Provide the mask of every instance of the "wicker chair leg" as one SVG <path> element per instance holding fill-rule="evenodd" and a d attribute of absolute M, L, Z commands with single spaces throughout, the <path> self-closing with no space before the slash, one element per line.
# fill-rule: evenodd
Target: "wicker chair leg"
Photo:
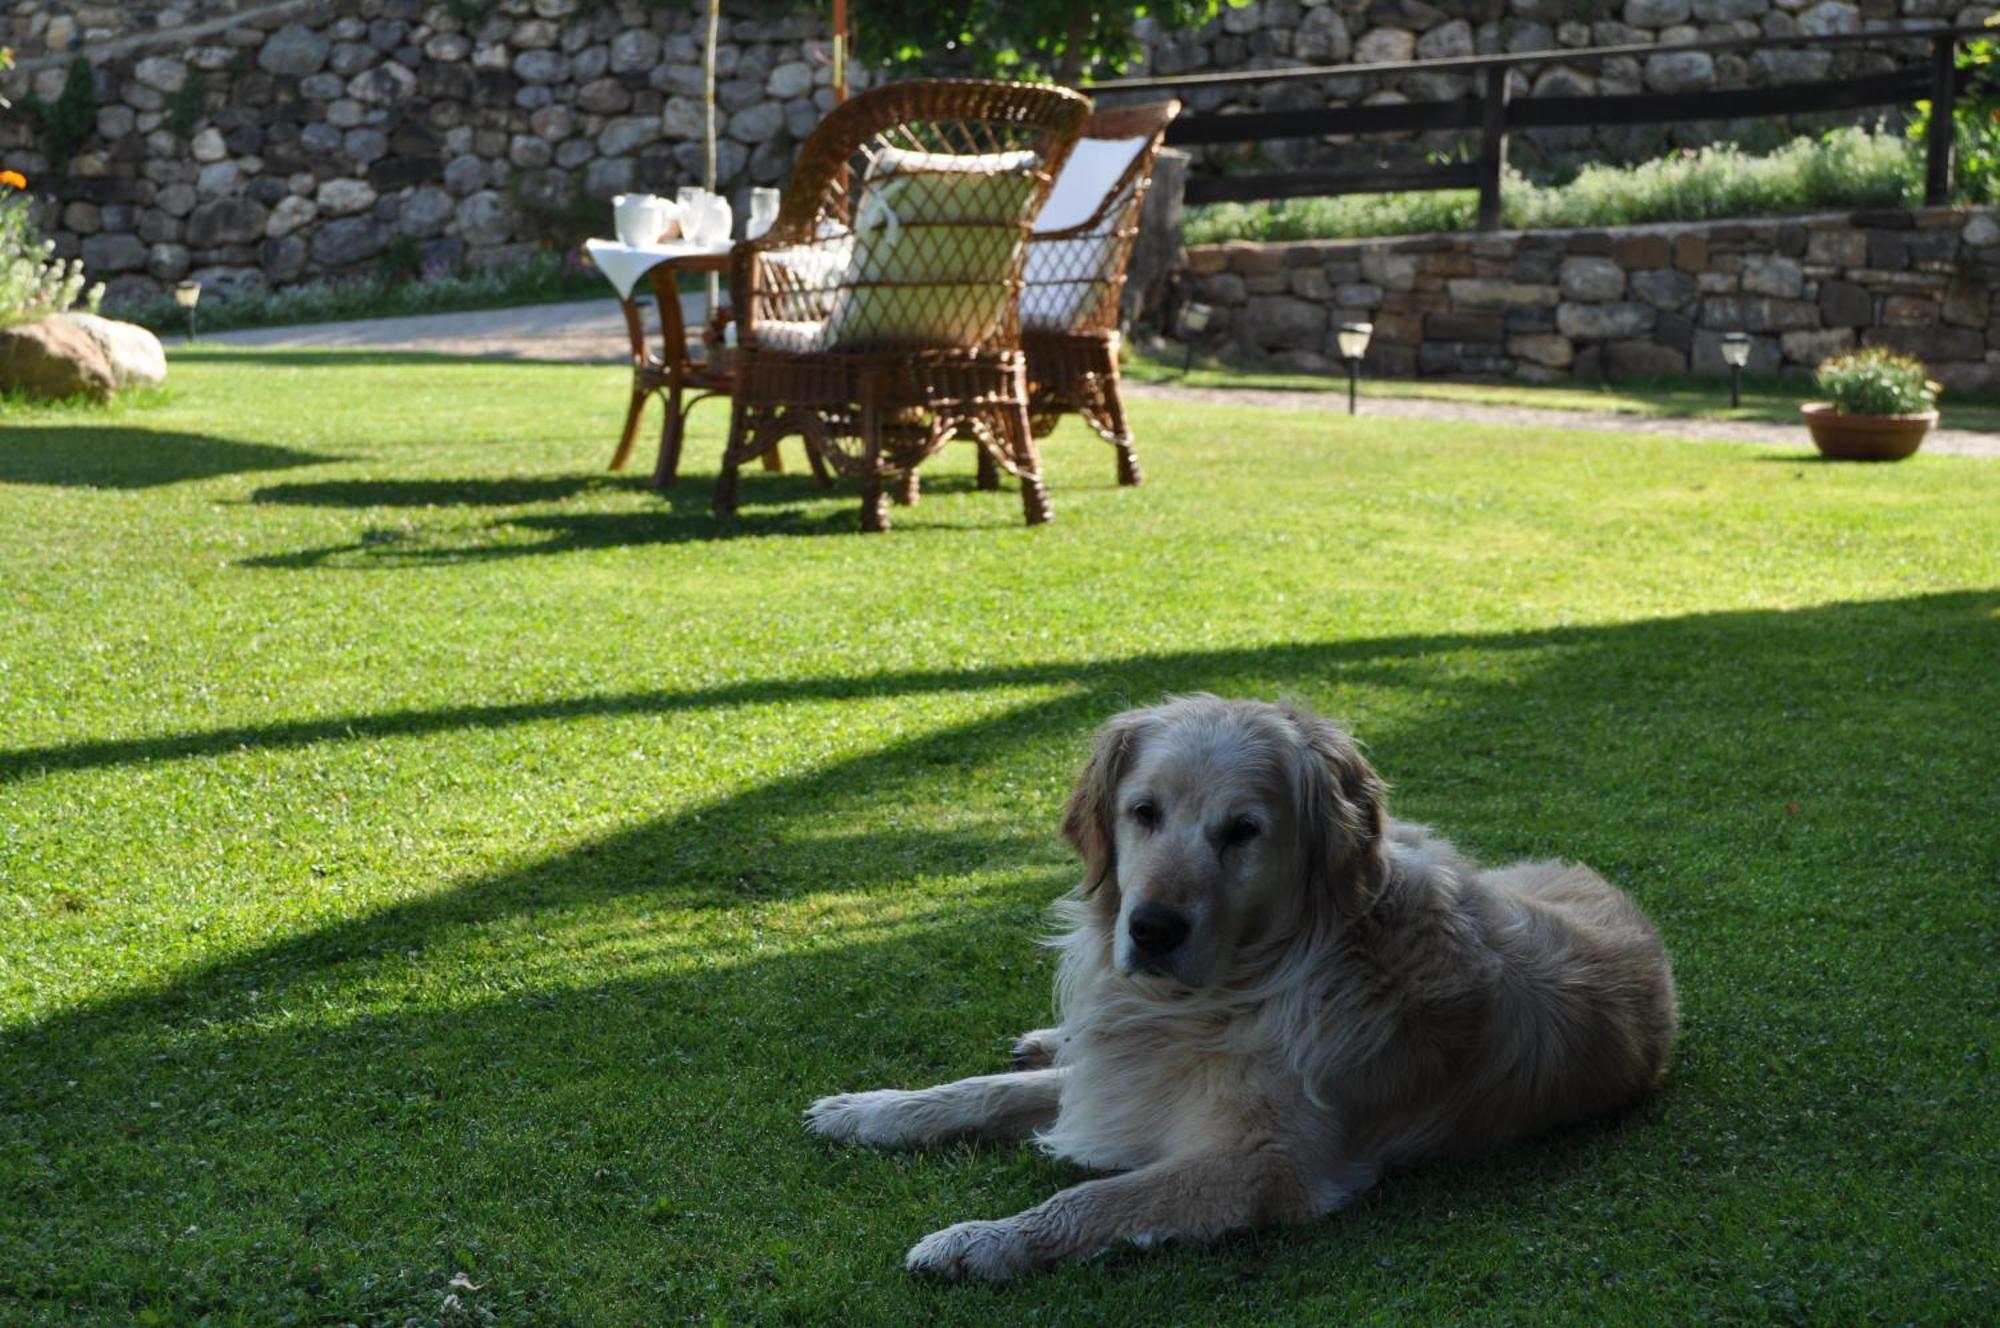
<path fill-rule="evenodd" d="M 1025 520 L 1030 526 L 1046 523 L 1053 518 L 1052 505 L 1043 479 L 1038 450 L 1035 445 L 1027 413 L 1023 406 L 1002 412 L 1019 477 Z"/>
<path fill-rule="evenodd" d="M 876 398 L 876 388 L 872 381 L 864 380 L 861 392 L 861 425 L 864 467 L 862 486 L 861 530 L 865 533 L 879 533 L 889 531 L 891 524 L 884 493 L 884 468 L 882 462 L 882 413 Z"/>
<path fill-rule="evenodd" d="M 896 476 L 892 493 L 893 499 L 897 505 L 908 507 L 916 505 L 921 499 L 921 484 L 919 472 L 913 468 L 902 472 Z"/>
<path fill-rule="evenodd" d="M 1112 358 L 1107 372 L 1098 377 L 1096 391 L 1101 403 L 1105 422 L 1109 425 L 1117 455 L 1117 476 L 1120 486 L 1135 486 L 1142 482 L 1143 474 L 1135 449 L 1122 398 L 1122 388 L 1115 358 Z"/>
<path fill-rule="evenodd" d="M 660 446 L 656 461 L 653 483 L 656 488 L 666 489 L 677 483 L 679 465 L 683 449 L 687 412 L 691 404 L 683 401 L 683 389 L 676 384 L 666 396 Z"/>
<path fill-rule="evenodd" d="M 984 491 L 995 491 L 1001 487 L 999 466 L 985 446 L 977 444 L 977 489 Z"/>
<path fill-rule="evenodd" d="M 834 487 L 835 481 L 828 468 L 820 448 L 811 436 L 807 435 L 803 440 L 811 472 L 817 487 L 827 489 Z"/>
<path fill-rule="evenodd" d="M 884 490 L 883 477 L 878 470 L 865 477 L 862 484 L 861 530 L 866 533 L 879 533 L 888 531 L 891 526 Z"/>
<path fill-rule="evenodd" d="M 1118 483 L 1122 486 L 1137 486 L 1143 482 L 1143 472 L 1135 451 L 1130 443 L 1121 443 L 1116 445 Z"/>
<path fill-rule="evenodd" d="M 752 425 L 749 409 L 739 401 L 733 405 L 730 430 L 722 458 L 712 500 L 712 510 L 718 516 L 732 516 L 737 512 L 738 490 L 738 469 L 741 450 Z"/>

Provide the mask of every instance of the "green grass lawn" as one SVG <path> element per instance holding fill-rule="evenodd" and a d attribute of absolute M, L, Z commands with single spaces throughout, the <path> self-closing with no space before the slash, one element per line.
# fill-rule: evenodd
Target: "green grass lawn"
<path fill-rule="evenodd" d="M 1015 497 L 974 491 L 969 455 L 948 455 L 890 536 L 856 536 L 854 494 L 820 495 L 800 474 L 745 476 L 743 517 L 722 527 L 705 510 L 721 410 L 699 407 L 688 480 L 667 498 L 602 471 L 623 406 L 622 371 L 357 354 L 179 353 L 167 395 L 114 413 L 10 411 L 0 441 L 0 1323 L 840 1323 L 1977 1322 L 1994 1305 L 1996 865 L 2000 865 L 2000 463 L 1924 455 L 1890 468 L 1818 464 L 1802 450 L 1139 402 L 1146 487 L 1118 490 L 1109 449 L 1067 424 L 1047 448 L 1057 522 L 1026 530 Z M 1628 1117 L 1391 1179 L 1351 1210 L 1304 1228 L 1104 1258 L 1002 1291 L 906 1282 L 902 1253 L 937 1226 L 1020 1210 L 1076 1176 L 1026 1149 L 960 1146 L 901 1156 L 822 1147 L 798 1123 L 816 1094 L 982 1073 L 1050 1009 L 1044 909 L 1075 877 L 1055 823 L 1090 730 L 1115 710 L 1188 689 L 1298 698 L 1351 722 L 1395 788 L 1395 805 L 1488 856 L 1575 855 L 1633 892 L 1659 922 L 1678 965 L 1685 1036 L 1665 1091 Z"/>

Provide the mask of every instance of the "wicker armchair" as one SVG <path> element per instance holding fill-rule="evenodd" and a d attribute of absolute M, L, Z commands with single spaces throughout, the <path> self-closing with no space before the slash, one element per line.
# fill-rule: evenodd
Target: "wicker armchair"
<path fill-rule="evenodd" d="M 991 463 L 1019 477 L 1028 523 L 1047 521 L 1051 511 L 1031 430 L 1018 316 L 1022 268 L 1029 229 L 1090 111 L 1087 100 L 1064 89 L 993 82 L 932 80 L 885 85 L 833 109 L 804 144 L 775 223 L 763 237 L 737 245 L 731 259 L 739 335 L 734 412 L 713 502 L 718 515 L 736 510 L 738 468 L 793 433 L 838 473 L 861 482 L 863 530 L 888 528 L 885 485 L 914 496 L 916 467 L 955 436 L 971 436 Z"/>
<path fill-rule="evenodd" d="M 1102 109 L 1092 115 L 1030 238 L 1022 300 L 1022 343 L 1027 357 L 1032 433 L 1044 438 L 1065 413 L 1075 413 L 1116 449 L 1118 481 L 1131 486 L 1143 478 L 1123 406 L 1119 372 L 1120 306 L 1130 259 L 1155 161 L 1168 126 L 1181 109 L 1179 101 L 1170 101 Z"/>

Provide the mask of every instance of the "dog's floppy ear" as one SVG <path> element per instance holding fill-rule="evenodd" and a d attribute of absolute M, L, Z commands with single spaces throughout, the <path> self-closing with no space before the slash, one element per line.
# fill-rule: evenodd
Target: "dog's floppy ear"
<path fill-rule="evenodd" d="M 1095 735 L 1092 755 L 1078 776 L 1068 802 L 1062 827 L 1063 833 L 1085 862 L 1085 876 L 1080 889 L 1086 894 L 1094 893 L 1115 871 L 1115 799 L 1118 785 L 1131 760 L 1146 722 L 1145 711 L 1127 711 L 1106 722 Z"/>
<path fill-rule="evenodd" d="M 1299 731 L 1306 749 L 1299 780 L 1299 819 L 1310 876 L 1310 889 L 1316 897 L 1329 898 L 1341 915 L 1352 918 L 1366 911 L 1380 887 L 1387 866 L 1384 851 L 1386 786 L 1347 734 L 1334 723 L 1288 705 L 1284 711 Z"/>

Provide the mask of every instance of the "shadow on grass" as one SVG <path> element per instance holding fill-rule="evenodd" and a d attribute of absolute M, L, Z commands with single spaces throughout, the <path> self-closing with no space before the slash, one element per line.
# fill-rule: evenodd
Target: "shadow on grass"
<path fill-rule="evenodd" d="M 121 489 L 141 489 L 244 472 L 265 471 L 331 462 L 340 458 L 269 445 L 201 435 L 126 426 L 107 426 L 80 421 L 12 426 L 0 434 L 0 483 Z"/>
<path fill-rule="evenodd" d="M 593 475 L 411 480 L 334 480 L 270 485 L 256 491 L 249 500 L 255 504 L 338 508 L 523 506 L 543 502 L 560 502 L 580 495 L 604 491 L 637 491 L 649 487 L 645 477 L 601 473 Z"/>
<path fill-rule="evenodd" d="M 368 529 L 356 540 L 292 552 L 243 559 L 241 566 L 270 569 L 381 569 L 491 561 L 593 550 L 770 537 L 856 536 L 859 531 L 859 490 L 844 482 L 822 489 L 807 474 L 754 472 L 742 477 L 740 508 L 733 517 L 719 518 L 710 510 L 712 487 L 707 477 L 687 477 L 639 511 L 532 513 L 498 519 L 471 535 L 458 530 L 442 541 L 426 531 L 402 527 Z M 390 482 L 357 481 L 274 486 L 253 496 L 256 502 L 335 506 L 427 505 L 494 506 L 561 500 L 609 482 L 642 488 L 644 481 L 578 477 L 573 480 Z M 983 529 L 1021 523 L 1018 493 L 1007 488 L 989 495 L 995 505 L 977 521 L 943 522 L 931 516 L 896 531 L 895 538 L 910 538 L 928 530 Z M 974 477 L 949 474 L 925 478 L 925 494 L 932 497 L 977 491 Z M 892 521 L 907 509 L 892 507 Z"/>
<path fill-rule="evenodd" d="M 1959 1111 L 1963 1067 L 1774 1055 L 1791 1026 L 1822 1028 L 1810 1007 L 1825 984 L 1870 976 L 1876 1019 L 1956 1029 L 1970 995 L 1953 984 L 1992 938 L 1955 880 L 1992 845 L 1978 808 L 1993 775 L 1994 738 L 1964 720 L 2000 708 L 1998 592 L 1503 635 L 1418 636 L 964 671 L 922 671 L 384 714 L 7 753 L 3 770 L 21 775 L 583 717 L 816 701 L 1044 686 L 1062 690 L 618 832 L 579 848 L 296 935 L 0 1034 L 0 1150 L 21 1162 L 0 1185 L 0 1212 L 30 1213 L 44 1241 L 0 1264 L 0 1303 L 202 1313 L 255 1296 L 269 1316 L 427 1313 L 455 1269 L 477 1259 L 487 1307 L 556 1321 L 617 1317 L 604 1304 L 722 1307 L 745 1319 L 833 1316 L 853 1295 L 896 1298 L 900 1249 L 940 1219 L 1006 1212 L 1042 1197 L 1070 1173 L 1011 1152 L 1003 1169 L 950 1149 L 913 1162 L 818 1149 L 797 1131 L 798 1107 L 831 1088 L 926 1081 L 999 1065 L 1005 1036 L 1046 1016 L 1048 969 L 1031 942 L 1043 905 L 1071 879 L 1052 827 L 1010 816 L 997 789 L 1059 780 L 1107 714 L 1175 690 L 1326 699 L 1399 692 L 1408 722 L 1362 727 L 1406 804 L 1494 857 L 1564 851 L 1642 889 L 1684 965 L 1688 1040 L 1670 1097 L 1637 1117 L 1393 1181 L 1361 1211 L 1288 1236 L 1116 1261 L 1115 1284 L 1155 1287 L 1212 1272 L 1268 1311 L 1281 1274 L 1374 1276 L 1394 1262 L 1449 1260 L 1439 1215 L 1503 1207 L 1537 1241 L 1576 1228 L 1575 1188 L 1621 1155 L 1766 1147 L 1729 1131 L 1797 1129 L 1765 1102 L 1783 1075 L 1825 1075 L 1824 1101 L 1893 1073 L 1901 1111 Z M 759 941 L 761 908 L 823 897 L 866 903 L 780 953 Z M 1828 1176 L 1869 1186 L 1880 1165 L 1873 1136 L 1854 1151 L 1814 1155 Z M 1927 944 L 1877 950 L 1871 930 L 1912 911 L 1929 919 Z M 1775 853 L 1806 890 L 1731 874 Z M 1789 947 L 1742 942 L 1812 931 L 1810 972 Z M 1677 1097 L 1700 1099 L 1702 1114 L 1661 1135 Z M 477 990 L 426 985 L 474 970 Z M 25 1237 L 0 1215 L 0 1253 Z M 1788 821 L 1787 799 L 1810 802 L 1811 821 Z"/>

